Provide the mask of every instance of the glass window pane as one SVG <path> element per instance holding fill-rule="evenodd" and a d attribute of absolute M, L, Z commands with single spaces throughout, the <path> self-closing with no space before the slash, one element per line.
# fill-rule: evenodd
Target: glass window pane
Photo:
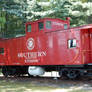
<path fill-rule="evenodd" d="M 76 47 L 76 40 L 73 40 L 73 47 Z"/>
<path fill-rule="evenodd" d="M 65 25 L 64 23 L 64 29 L 67 29 L 68 28 L 66 23 Z"/>
<path fill-rule="evenodd" d="M 0 48 L 0 54 L 4 54 L 4 48 Z"/>
<path fill-rule="evenodd" d="M 27 32 L 31 32 L 31 25 L 28 25 L 27 28 Z"/>
<path fill-rule="evenodd" d="M 37 25 L 39 25 L 39 30 L 42 30 L 44 27 L 43 22 L 41 22 Z"/>
<path fill-rule="evenodd" d="M 73 40 L 68 40 L 68 48 L 71 48 L 76 47 L 76 39 L 71 39 Z"/>
<path fill-rule="evenodd" d="M 47 29 L 51 29 L 51 21 L 46 21 L 46 27 Z"/>

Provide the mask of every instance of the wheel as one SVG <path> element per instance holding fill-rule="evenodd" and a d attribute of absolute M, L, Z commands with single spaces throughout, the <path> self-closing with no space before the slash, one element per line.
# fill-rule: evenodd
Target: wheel
<path fill-rule="evenodd" d="M 67 79 L 66 72 L 67 74 L 68 69 L 66 68 L 62 69 L 59 71 L 59 74 L 60 78 Z"/>
<path fill-rule="evenodd" d="M 8 68 L 7 67 L 3 67 L 2 70 L 3 75 L 6 77 L 8 77 L 9 73 L 8 72 Z"/>
<path fill-rule="evenodd" d="M 59 76 L 62 77 L 63 75 L 62 69 L 60 72 L 59 70 Z"/>
<path fill-rule="evenodd" d="M 3 67 L 2 68 L 2 72 L 5 77 L 11 76 L 15 76 L 16 74 L 16 69 L 6 66 L 5 66 Z"/>
<path fill-rule="evenodd" d="M 68 70 L 66 74 L 66 75 L 69 79 L 73 79 L 77 78 L 79 74 L 78 71 L 74 70 Z"/>

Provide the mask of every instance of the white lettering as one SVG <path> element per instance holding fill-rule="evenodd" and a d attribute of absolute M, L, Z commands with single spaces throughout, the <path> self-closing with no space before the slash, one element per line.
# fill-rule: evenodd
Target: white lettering
<path fill-rule="evenodd" d="M 38 62 L 39 62 L 38 57 L 42 57 L 46 56 L 46 52 L 44 51 L 40 52 L 30 52 L 18 53 L 18 58 L 24 58 L 25 59 L 25 63 Z"/>
<path fill-rule="evenodd" d="M 46 56 L 46 52 L 38 52 L 38 57 L 42 56 Z"/>
<path fill-rule="evenodd" d="M 34 59 L 38 57 L 46 56 L 46 52 L 27 52 L 25 53 L 18 53 L 18 57 L 20 58 L 24 58 L 23 57 L 27 59 Z"/>
<path fill-rule="evenodd" d="M 40 62 L 37 60 L 25 60 L 25 63 L 29 63 L 32 62 L 30 63 L 35 62 Z"/>
<path fill-rule="evenodd" d="M 63 26 L 63 24 L 56 22 L 52 22 L 53 25 L 59 26 Z"/>

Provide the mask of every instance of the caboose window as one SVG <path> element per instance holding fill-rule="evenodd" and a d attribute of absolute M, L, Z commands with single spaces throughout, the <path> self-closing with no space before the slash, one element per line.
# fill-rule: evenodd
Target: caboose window
<path fill-rule="evenodd" d="M 51 29 L 51 21 L 46 21 L 46 27 L 47 29 Z"/>
<path fill-rule="evenodd" d="M 4 48 L 0 48 L 0 54 L 4 54 Z"/>
<path fill-rule="evenodd" d="M 31 24 L 27 26 L 27 32 L 31 32 Z"/>
<path fill-rule="evenodd" d="M 70 39 L 72 40 L 68 40 L 68 48 L 71 48 L 76 47 L 76 39 Z"/>
<path fill-rule="evenodd" d="M 64 23 L 64 29 L 67 29 L 68 28 L 66 23 L 65 25 Z"/>
<path fill-rule="evenodd" d="M 39 30 L 41 30 L 45 27 L 44 26 L 43 22 L 39 22 L 38 27 L 39 25 Z"/>

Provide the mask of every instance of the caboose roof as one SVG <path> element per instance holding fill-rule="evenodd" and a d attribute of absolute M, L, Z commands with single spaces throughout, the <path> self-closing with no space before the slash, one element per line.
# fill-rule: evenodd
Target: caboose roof
<path fill-rule="evenodd" d="M 65 20 L 64 20 L 57 18 L 44 18 L 34 21 L 30 21 L 26 23 L 30 23 L 30 22 L 34 23 L 46 20 L 52 20 L 56 21 L 57 20 L 61 22 L 69 22 L 69 19 Z"/>
<path fill-rule="evenodd" d="M 79 30 L 86 29 L 92 29 L 92 24 L 87 24 L 89 25 L 85 25 L 77 27 L 73 27 L 70 29 L 75 29 Z"/>

